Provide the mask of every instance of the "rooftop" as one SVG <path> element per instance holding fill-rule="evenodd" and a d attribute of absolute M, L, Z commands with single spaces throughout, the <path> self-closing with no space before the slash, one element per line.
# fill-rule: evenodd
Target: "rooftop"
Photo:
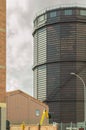
<path fill-rule="evenodd" d="M 73 4 L 60 4 L 53 6 L 45 8 L 44 9 L 37 12 L 34 18 L 34 19 L 40 15 L 41 15 L 48 11 L 57 9 L 62 8 L 70 8 L 75 7 L 82 8 L 86 8 L 86 4 L 83 4 L 75 3 Z"/>
<path fill-rule="evenodd" d="M 47 106 L 48 107 L 46 104 L 38 100 L 24 92 L 20 90 L 16 90 L 12 91 L 6 92 L 6 95 L 7 97 L 18 94 L 22 94 L 24 96 L 28 98 L 30 98 L 39 104 L 44 105 L 42 106 Z"/>

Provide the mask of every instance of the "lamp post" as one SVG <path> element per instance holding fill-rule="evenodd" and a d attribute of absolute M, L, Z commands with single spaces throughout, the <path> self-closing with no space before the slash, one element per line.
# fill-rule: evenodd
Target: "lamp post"
<path fill-rule="evenodd" d="M 84 81 L 81 76 L 80 76 L 77 74 L 73 72 L 70 73 L 70 74 L 75 76 L 79 78 L 83 84 L 84 90 L 84 120 L 86 123 L 86 86 Z"/>

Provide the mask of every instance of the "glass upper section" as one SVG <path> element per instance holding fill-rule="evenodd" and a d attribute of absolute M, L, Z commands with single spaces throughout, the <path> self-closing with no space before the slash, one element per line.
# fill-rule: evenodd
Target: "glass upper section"
<path fill-rule="evenodd" d="M 70 7 L 68 8 L 58 8 L 54 10 L 47 10 L 42 14 L 36 17 L 34 21 L 34 27 L 39 27 L 39 26 L 44 24 L 49 20 L 51 19 L 52 20 L 56 18 L 58 20 L 60 20 L 61 16 L 65 15 L 64 16 L 64 17 L 67 16 L 72 16 L 70 17 L 78 15 L 79 17 L 79 15 L 82 16 L 86 16 L 86 8 L 74 7 Z"/>
<path fill-rule="evenodd" d="M 64 9 L 64 14 L 67 15 L 72 15 L 72 10 L 67 10 L 69 9 L 65 10 Z"/>
<path fill-rule="evenodd" d="M 46 14 L 43 14 L 37 18 L 34 22 L 34 26 L 36 26 L 42 24 L 46 22 L 47 16 Z"/>
<path fill-rule="evenodd" d="M 58 15 L 56 13 L 58 12 L 54 11 L 52 12 L 50 12 L 50 17 L 53 18 L 51 17 L 56 17 Z"/>
<path fill-rule="evenodd" d="M 80 10 L 80 15 L 86 16 L 86 10 Z"/>
<path fill-rule="evenodd" d="M 46 14 L 44 14 L 38 17 L 38 23 L 42 22 L 42 21 L 46 20 Z"/>

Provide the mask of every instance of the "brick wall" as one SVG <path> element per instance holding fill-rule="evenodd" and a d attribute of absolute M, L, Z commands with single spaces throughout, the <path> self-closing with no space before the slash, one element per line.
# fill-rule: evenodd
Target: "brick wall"
<path fill-rule="evenodd" d="M 0 0 L 0 102 L 5 102 L 6 88 L 6 0 Z"/>

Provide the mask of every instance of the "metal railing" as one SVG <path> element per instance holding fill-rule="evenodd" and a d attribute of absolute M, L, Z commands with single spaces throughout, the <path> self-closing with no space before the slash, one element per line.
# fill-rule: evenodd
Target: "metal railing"
<path fill-rule="evenodd" d="M 35 16 L 34 15 L 34 19 L 38 16 L 39 16 L 50 10 L 52 10 L 60 8 L 73 7 L 81 7 L 79 8 L 83 7 L 81 8 L 86 8 L 86 4 L 73 3 L 71 4 L 60 4 L 53 6 L 48 7 L 41 10 L 37 12 Z"/>

